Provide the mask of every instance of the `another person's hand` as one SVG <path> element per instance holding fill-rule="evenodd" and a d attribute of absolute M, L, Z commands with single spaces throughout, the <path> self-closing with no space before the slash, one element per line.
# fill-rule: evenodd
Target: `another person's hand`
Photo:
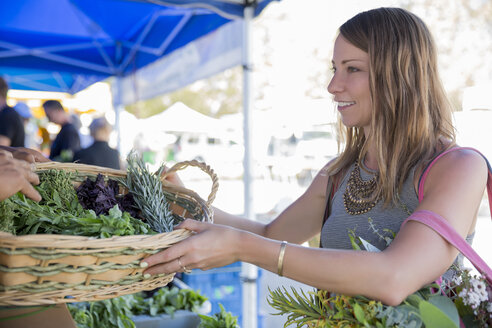
<path fill-rule="evenodd" d="M 12 153 L 4 150 L 0 150 L 0 200 L 3 200 L 13 195 L 19 191 L 26 195 L 28 197 L 35 201 L 41 201 L 41 196 L 31 184 L 39 184 L 39 178 L 37 174 L 33 172 L 31 164 L 26 161 L 13 158 Z"/>
<path fill-rule="evenodd" d="M 17 147 L 12 151 L 13 157 L 17 159 L 26 161 L 30 163 L 39 162 L 47 162 L 51 161 L 47 158 L 41 153 L 33 149 L 21 147 Z"/>
<path fill-rule="evenodd" d="M 39 162 L 46 162 L 51 161 L 47 158 L 41 153 L 33 149 L 22 147 L 8 147 L 2 146 L 0 149 L 3 150 L 7 151 L 11 153 L 15 159 L 26 161 L 30 163 Z"/>
<path fill-rule="evenodd" d="M 221 225 L 200 222 L 190 219 L 188 219 L 176 227 L 190 230 L 196 233 L 196 234 L 176 244 L 169 248 L 147 258 L 141 263 L 141 267 L 148 267 L 144 274 L 152 274 L 179 272 L 197 268 L 204 270 L 224 266 L 239 260 L 238 255 L 238 251 L 241 231 L 236 229 Z"/>

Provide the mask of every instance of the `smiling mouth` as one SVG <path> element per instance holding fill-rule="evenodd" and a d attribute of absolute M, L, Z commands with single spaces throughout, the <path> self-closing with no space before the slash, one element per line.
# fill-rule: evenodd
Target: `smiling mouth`
<path fill-rule="evenodd" d="M 337 101 L 337 106 L 339 110 L 343 110 L 355 104 L 355 102 L 347 102 L 339 101 L 338 103 Z"/>

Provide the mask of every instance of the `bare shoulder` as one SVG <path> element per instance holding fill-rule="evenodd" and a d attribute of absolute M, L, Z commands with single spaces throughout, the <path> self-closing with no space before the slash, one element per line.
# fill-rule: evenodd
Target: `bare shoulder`
<path fill-rule="evenodd" d="M 465 176 L 470 179 L 477 178 L 481 179 L 487 176 L 487 164 L 484 158 L 478 152 L 471 149 L 462 148 L 450 152 L 446 154 L 435 163 L 431 170 L 430 174 L 437 176 L 443 179 L 450 179 Z"/>
<path fill-rule="evenodd" d="M 430 170 L 424 185 L 424 195 L 423 200 L 419 206 L 420 209 L 427 209 L 439 214 L 455 225 L 456 229 L 461 225 L 455 223 L 460 221 L 465 222 L 461 229 L 463 231 L 469 227 L 468 223 L 472 222 L 476 214 L 484 192 L 487 181 L 487 164 L 484 158 L 478 152 L 468 149 L 457 149 L 446 154 L 437 160 Z"/>
<path fill-rule="evenodd" d="M 326 194 L 326 190 L 328 182 L 329 176 L 328 169 L 333 163 L 335 159 L 332 159 L 319 170 L 312 182 L 306 191 L 306 193 L 311 195 L 320 197 L 325 200 Z"/>

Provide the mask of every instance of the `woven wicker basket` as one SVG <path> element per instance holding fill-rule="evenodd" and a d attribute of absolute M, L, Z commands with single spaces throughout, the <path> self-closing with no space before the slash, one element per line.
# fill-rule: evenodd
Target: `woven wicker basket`
<path fill-rule="evenodd" d="M 153 276 L 148 279 L 144 278 L 139 264 L 141 260 L 190 236 L 191 232 L 181 229 L 168 233 L 114 237 L 105 239 L 76 236 L 45 234 L 18 236 L 0 232 L 0 305 L 36 305 L 98 300 L 111 298 L 144 290 L 151 290 L 165 285 L 173 279 L 175 273 Z M 218 186 L 218 179 L 212 169 L 205 164 L 195 161 L 179 162 L 168 170 L 166 175 L 190 166 L 198 167 L 212 178 L 212 190 L 206 202 L 197 194 L 190 190 L 167 183 L 163 178 L 163 190 L 171 206 L 172 212 L 177 216 L 212 222 L 211 204 L 214 199 Z M 87 176 L 96 176 L 99 172 L 107 177 L 125 177 L 127 172 L 95 166 L 69 163 L 48 162 L 36 164 L 36 170 L 58 169 L 76 172 L 76 179 L 82 180 Z"/>

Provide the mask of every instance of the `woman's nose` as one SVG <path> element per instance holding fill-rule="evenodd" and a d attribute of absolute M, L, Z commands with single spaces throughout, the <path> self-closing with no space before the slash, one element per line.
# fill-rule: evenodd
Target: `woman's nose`
<path fill-rule="evenodd" d="M 335 73 L 331 79 L 331 80 L 327 87 L 327 91 L 332 94 L 334 94 L 338 92 L 341 92 L 343 88 L 343 84 L 339 76 Z"/>

